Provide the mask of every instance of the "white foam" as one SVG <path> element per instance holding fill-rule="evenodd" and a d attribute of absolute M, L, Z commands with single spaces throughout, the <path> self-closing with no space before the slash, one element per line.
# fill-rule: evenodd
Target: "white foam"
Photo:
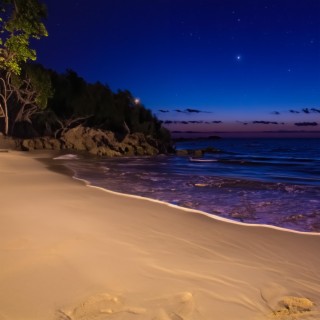
<path fill-rule="evenodd" d="M 79 157 L 77 155 L 73 154 L 66 154 L 58 157 L 52 158 L 55 160 L 70 160 L 79 159 Z"/>
<path fill-rule="evenodd" d="M 189 158 L 189 161 L 192 162 L 216 162 L 219 160 L 215 159 L 201 159 L 193 158 Z"/>
<path fill-rule="evenodd" d="M 139 199 L 144 201 L 148 201 L 161 204 L 170 207 L 184 211 L 191 212 L 203 215 L 211 219 L 212 219 L 242 226 L 253 227 L 262 227 L 280 231 L 298 234 L 311 235 L 320 237 L 320 233 L 314 232 L 309 232 L 299 231 L 271 225 L 263 224 L 255 224 L 240 222 L 232 220 L 204 212 L 199 210 L 187 208 L 176 205 L 162 201 L 154 199 L 141 196 L 122 193 L 114 191 L 97 186 L 91 185 L 91 183 L 84 179 L 73 176 L 73 179 L 78 180 L 84 182 L 87 187 L 93 188 L 112 194 L 130 198 Z"/>

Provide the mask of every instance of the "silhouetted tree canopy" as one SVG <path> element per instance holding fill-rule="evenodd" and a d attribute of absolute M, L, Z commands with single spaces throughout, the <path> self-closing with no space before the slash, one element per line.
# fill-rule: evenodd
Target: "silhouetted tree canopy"
<path fill-rule="evenodd" d="M 131 92 L 127 90 L 118 90 L 115 94 L 107 85 L 97 82 L 93 84 L 87 82 L 73 70 L 66 70 L 66 72 L 61 74 L 51 70 L 47 70 L 50 75 L 53 95 L 48 101 L 48 107 L 45 112 L 36 116 L 36 121 L 38 128 L 42 133 L 52 133 L 59 128 L 59 123 L 65 123 L 71 126 L 83 123 L 88 126 L 116 132 L 122 134 L 140 132 L 162 140 L 170 141 L 170 135 L 168 131 L 161 127 L 161 123 L 152 113 L 139 102 L 137 102 Z"/>

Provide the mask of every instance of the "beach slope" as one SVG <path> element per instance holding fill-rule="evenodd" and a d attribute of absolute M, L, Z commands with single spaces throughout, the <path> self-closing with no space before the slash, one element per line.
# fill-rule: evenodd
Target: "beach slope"
<path fill-rule="evenodd" d="M 183 320 L 279 319 L 285 320 L 302 319 L 320 319 L 320 236 L 286 231 L 264 226 L 248 226 L 208 217 L 190 210 L 185 210 L 153 201 L 117 194 L 88 186 L 65 175 L 50 171 L 44 164 L 28 154 L 9 152 L 0 155 L 0 320 L 88 320 L 117 319 Z"/>

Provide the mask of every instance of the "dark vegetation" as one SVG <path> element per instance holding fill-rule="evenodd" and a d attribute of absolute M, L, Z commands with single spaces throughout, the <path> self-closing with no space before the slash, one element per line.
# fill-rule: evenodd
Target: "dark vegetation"
<path fill-rule="evenodd" d="M 33 67 L 42 71 L 43 77 L 48 79 L 51 83 L 51 95 L 48 100 L 47 108 L 41 112 L 35 113 L 32 119 L 32 127 L 38 135 L 54 136 L 58 137 L 67 130 L 77 125 L 81 124 L 90 127 L 113 131 L 120 136 L 126 134 L 139 132 L 153 137 L 166 142 L 170 141 L 170 135 L 168 131 L 161 126 L 161 122 L 153 115 L 151 111 L 144 107 L 140 102 L 136 101 L 132 94 L 127 90 L 120 90 L 115 93 L 109 87 L 98 82 L 93 84 L 88 83 L 75 72 L 71 70 L 67 70 L 63 75 L 51 70 L 47 70 L 41 66 L 37 65 L 33 65 Z M 15 130 L 12 135 L 21 136 L 21 132 Z"/>
<path fill-rule="evenodd" d="M 162 127 L 160 121 L 127 90 L 112 92 L 108 86 L 98 82 L 93 84 L 87 82 L 74 71 L 68 69 L 63 75 L 33 62 L 36 58 L 36 52 L 30 48 L 30 39 L 40 39 L 48 34 L 42 21 L 46 14 L 45 6 L 37 0 L 0 0 L 0 132 L 7 136 L 12 136 L 20 138 L 32 138 L 42 136 L 60 137 L 70 129 L 80 125 L 97 129 L 113 131 L 119 137 L 138 132 L 168 144 L 170 140 L 169 131 Z"/>

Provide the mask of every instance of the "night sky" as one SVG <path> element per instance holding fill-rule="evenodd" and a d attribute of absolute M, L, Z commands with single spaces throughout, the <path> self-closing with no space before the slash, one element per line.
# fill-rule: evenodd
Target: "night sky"
<path fill-rule="evenodd" d="M 38 54 L 38 61 L 48 67 L 61 72 L 68 68 L 74 70 L 87 81 L 108 84 L 113 90 L 128 89 L 148 108 L 172 130 L 201 132 L 248 131 L 320 131 L 320 0 L 90 0 L 46 0 L 49 15 L 46 24 L 50 36 L 35 43 Z"/>

